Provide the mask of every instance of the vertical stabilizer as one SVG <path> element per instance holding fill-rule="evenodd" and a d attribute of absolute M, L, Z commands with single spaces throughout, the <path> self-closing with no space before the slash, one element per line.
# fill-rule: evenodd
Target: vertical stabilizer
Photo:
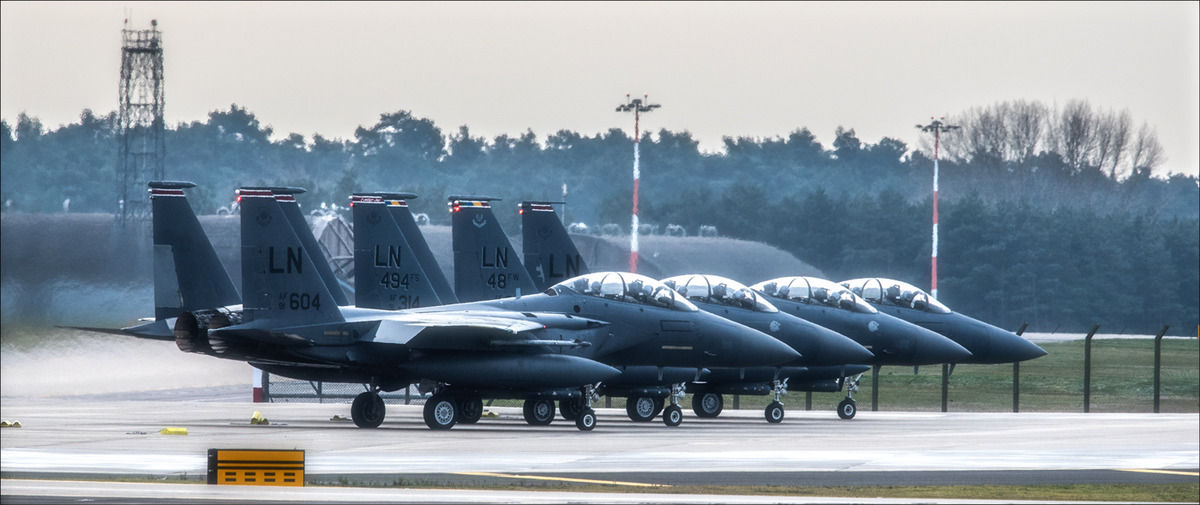
<path fill-rule="evenodd" d="M 492 212 L 489 202 L 499 199 L 484 197 L 468 197 L 450 196 L 449 200 L 452 217 L 452 238 L 454 254 L 455 290 L 460 302 L 469 302 L 512 297 L 518 294 L 532 294 L 538 291 Z"/>
<path fill-rule="evenodd" d="M 555 211 L 552 205 L 560 202 L 539 202 L 527 201 L 518 205 L 522 223 L 522 236 L 524 264 L 538 289 L 543 290 L 563 280 L 590 273 L 581 256 Z"/>
<path fill-rule="evenodd" d="M 442 304 L 450 304 L 459 302 L 457 296 L 442 270 L 418 226 L 415 218 L 409 209 L 406 200 L 416 198 L 416 195 L 409 193 L 403 195 L 407 197 L 388 202 L 388 208 L 393 218 L 399 226 L 401 234 L 407 241 L 425 273 Z"/>
<path fill-rule="evenodd" d="M 344 289 L 330 266 L 330 262 L 325 256 L 298 204 L 294 195 L 304 193 L 306 189 L 294 187 L 248 187 L 242 189 L 253 190 L 267 190 L 273 193 L 290 225 L 306 250 L 311 252 L 315 267 L 318 273 L 327 286 L 336 304 L 340 306 L 351 305 Z"/>
<path fill-rule="evenodd" d="M 242 188 L 239 192 L 241 200 L 241 229 L 244 300 L 243 304 L 246 320 L 276 319 L 291 325 L 300 325 L 343 320 L 337 304 L 317 270 L 313 256 L 294 231 L 271 190 Z"/>
<path fill-rule="evenodd" d="M 161 320 L 176 317 L 184 311 L 221 307 L 240 303 L 241 299 L 228 273 L 221 262 L 186 198 L 184 189 L 194 187 L 194 182 L 154 181 L 149 183 L 152 213 L 154 256 L 155 318 Z"/>
<path fill-rule="evenodd" d="M 351 197 L 351 203 L 354 228 L 355 284 L 355 304 L 359 307 L 377 309 L 394 310 L 441 305 L 440 300 L 412 248 L 388 208 L 410 196 L 409 194 L 356 194 Z"/>

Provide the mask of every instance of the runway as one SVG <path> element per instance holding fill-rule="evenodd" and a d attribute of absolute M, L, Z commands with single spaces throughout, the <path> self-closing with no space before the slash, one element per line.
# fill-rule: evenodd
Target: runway
<path fill-rule="evenodd" d="M 3 473 L 203 475 L 208 448 L 305 449 L 308 475 L 403 475 L 482 473 L 519 474 L 624 474 L 810 472 L 934 472 L 957 471 L 1194 470 L 1200 466 L 1200 414 L 929 413 L 863 412 L 847 422 L 826 411 L 789 410 L 783 424 L 768 425 L 757 410 L 728 411 L 716 420 L 687 417 L 682 425 L 671 429 L 660 422 L 632 423 L 621 409 L 600 409 L 596 431 L 583 433 L 562 419 L 547 427 L 527 426 L 517 408 L 490 408 L 499 416 L 446 431 L 431 431 L 422 423 L 420 406 L 388 405 L 388 418 L 379 429 L 358 429 L 350 420 L 347 404 L 257 404 L 242 402 L 139 401 L 66 401 L 59 399 L 5 399 L 0 412 L 4 419 L 21 421 L 23 428 L 5 428 L 0 444 Z M 257 409 L 270 421 L 270 425 L 251 425 L 248 420 Z M 166 426 L 187 428 L 187 436 L 159 434 Z"/>
<path fill-rule="evenodd" d="M 5 420 L 20 420 L 22 428 L 4 428 L 0 451 L 5 502 L 37 503 L 78 496 L 150 502 L 172 500 L 182 503 L 267 499 L 325 502 L 359 500 L 315 490 L 302 499 L 255 487 L 237 491 L 204 491 L 215 486 L 185 485 L 180 492 L 161 484 L 89 483 L 18 480 L 24 478 L 91 479 L 118 476 L 171 480 L 201 478 L 206 471 L 208 448 L 301 449 L 306 452 L 306 479 L 311 483 L 348 483 L 365 487 L 402 484 L 406 487 L 481 486 L 502 482 L 563 485 L 565 490 L 531 496 L 447 490 L 386 495 L 364 490 L 360 501 L 393 502 L 578 502 L 637 503 L 671 501 L 681 503 L 762 502 L 765 498 L 692 495 L 637 494 L 647 486 L 711 485 L 774 486 L 1132 483 L 1195 482 L 1200 461 L 1200 414 L 928 413 L 862 412 L 852 421 L 839 420 L 833 412 L 789 410 L 783 424 L 768 425 L 757 410 L 727 411 L 718 419 L 687 417 L 681 427 L 629 422 L 622 409 L 600 409 L 596 431 L 582 432 L 561 419 L 548 427 L 528 426 L 517 408 L 489 408 L 497 416 L 447 431 L 431 431 L 423 424 L 420 406 L 388 405 L 388 418 L 379 429 L 359 429 L 348 420 L 349 404 L 258 404 L 236 401 L 187 401 L 179 393 L 163 393 L 148 401 L 47 398 L 4 398 L 0 414 Z M 574 496 L 569 485 L 591 483 L 627 492 Z M 257 409 L 271 423 L 252 426 L 250 418 Z M 809 503 L 823 500 L 771 497 L 772 502 Z M 166 427 L 187 428 L 187 435 L 159 434 Z"/>

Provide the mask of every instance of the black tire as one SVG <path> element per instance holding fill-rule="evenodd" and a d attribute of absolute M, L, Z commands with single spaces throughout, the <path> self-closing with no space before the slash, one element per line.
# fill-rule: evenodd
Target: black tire
<path fill-rule="evenodd" d="M 426 425 L 430 428 L 436 430 L 447 430 L 453 427 L 458 419 L 458 405 L 454 398 L 445 394 L 435 394 L 426 401 L 423 412 Z"/>
<path fill-rule="evenodd" d="M 627 414 L 632 421 L 637 422 L 649 422 L 657 415 L 658 411 L 657 403 L 654 398 L 643 396 L 632 396 L 627 398 L 626 405 Z"/>
<path fill-rule="evenodd" d="M 665 402 L 665 398 L 654 398 L 654 407 L 653 414 L 651 418 L 658 416 L 664 410 Z"/>
<path fill-rule="evenodd" d="M 784 417 L 784 406 L 778 402 L 772 402 L 765 408 L 764 415 L 767 421 L 768 422 L 774 424 L 780 423 Z"/>
<path fill-rule="evenodd" d="M 483 404 L 482 399 L 478 398 L 457 398 L 458 408 L 458 423 L 471 424 L 477 423 L 481 419 L 483 412 Z"/>
<path fill-rule="evenodd" d="M 528 424 L 536 426 L 543 426 L 551 424 L 555 416 L 555 411 L 554 404 L 551 400 L 545 399 L 527 399 L 524 404 L 523 409 L 524 418 Z"/>
<path fill-rule="evenodd" d="M 365 392 L 356 396 L 353 401 L 351 409 L 352 420 L 354 421 L 355 425 L 361 428 L 378 428 L 382 423 L 386 414 L 386 408 L 384 402 L 380 396 L 373 392 Z"/>
<path fill-rule="evenodd" d="M 677 405 L 670 405 L 665 408 L 662 415 L 664 424 L 671 427 L 679 426 L 682 422 L 683 418 L 682 408 Z"/>
<path fill-rule="evenodd" d="M 559 400 L 559 409 L 561 417 L 565 420 L 571 421 L 575 421 L 580 413 L 585 407 L 583 398 L 574 398 L 570 399 Z"/>
<path fill-rule="evenodd" d="M 840 402 L 837 410 L 838 416 L 842 419 L 848 420 L 854 418 L 857 410 L 855 401 L 848 398 Z"/>
<path fill-rule="evenodd" d="M 594 410 L 585 407 L 576 415 L 575 423 L 578 429 L 582 431 L 590 431 L 594 429 L 596 424 L 596 416 Z"/>
<path fill-rule="evenodd" d="M 692 402 L 692 407 L 694 412 L 698 417 L 705 418 L 715 418 L 719 416 L 723 409 L 723 395 L 709 392 L 701 392 L 693 395 Z"/>

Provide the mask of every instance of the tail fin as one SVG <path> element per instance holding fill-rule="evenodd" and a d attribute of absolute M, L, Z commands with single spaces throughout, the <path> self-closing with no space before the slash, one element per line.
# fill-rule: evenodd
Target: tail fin
<path fill-rule="evenodd" d="M 355 305 L 359 307 L 391 310 L 440 305 L 440 300 L 412 248 L 401 231 L 388 208 L 408 196 L 400 194 L 354 194 L 351 201 L 354 228 L 355 286 Z"/>
<path fill-rule="evenodd" d="M 238 191 L 241 198 L 241 227 L 244 300 L 243 304 L 246 321 L 269 319 L 285 320 L 288 325 L 300 325 L 344 320 L 328 287 L 317 270 L 313 255 L 296 234 L 272 191 L 265 189 L 243 189 Z"/>
<path fill-rule="evenodd" d="M 485 197 L 465 197 L 449 196 L 452 216 L 452 237 L 455 266 L 455 290 L 460 302 L 466 302 L 513 297 L 518 293 L 529 294 L 536 292 L 536 287 L 517 257 L 510 242 L 492 213 L 489 202 L 498 199 Z"/>
<path fill-rule="evenodd" d="M 419 228 L 414 217 L 410 211 L 405 200 L 416 198 L 414 194 L 408 193 L 399 198 L 388 203 L 388 209 L 399 228 L 401 234 L 408 243 L 411 249 L 432 285 L 441 303 L 446 304 L 458 303 L 458 299 Z"/>
<path fill-rule="evenodd" d="M 215 308 L 240 303 L 241 299 L 228 273 L 220 261 L 184 194 L 184 189 L 194 187 L 195 183 L 175 181 L 154 181 L 149 183 L 152 212 L 154 255 L 155 314 L 156 321 L 176 317 L 186 311 Z"/>
<path fill-rule="evenodd" d="M 293 187 L 245 187 L 246 190 L 267 190 L 274 194 L 284 214 L 304 248 L 310 252 L 317 272 L 330 291 L 333 301 L 340 306 L 350 305 L 349 300 L 341 284 L 336 276 L 315 237 L 294 196 L 307 191 L 303 188 Z"/>
<path fill-rule="evenodd" d="M 519 206 L 522 222 L 523 253 L 524 263 L 538 289 L 543 290 L 554 284 L 570 278 L 590 273 L 580 254 L 557 215 L 552 205 L 560 202 L 522 202 Z"/>

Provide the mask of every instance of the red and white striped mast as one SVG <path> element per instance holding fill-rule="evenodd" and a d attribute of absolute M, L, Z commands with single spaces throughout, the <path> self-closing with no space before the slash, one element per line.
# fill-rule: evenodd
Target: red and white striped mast
<path fill-rule="evenodd" d="M 935 137 L 934 166 L 933 192 L 932 235 L 931 274 L 931 289 L 930 294 L 935 300 L 938 294 L 937 281 L 938 232 L 938 176 L 939 172 L 938 165 L 940 137 L 940 133 L 947 132 L 961 127 L 943 124 L 944 117 L 939 120 L 931 117 L 931 124 L 915 126 L 925 132 L 932 132 Z"/>
<path fill-rule="evenodd" d="M 638 194 L 640 178 L 639 163 L 640 113 L 648 112 L 661 106 L 657 104 L 649 104 L 648 95 L 644 95 L 642 99 L 631 99 L 627 93 L 627 103 L 617 107 L 616 112 L 633 112 L 635 117 L 634 153 L 633 174 L 632 219 L 630 255 L 630 265 L 629 272 L 636 273 L 638 254 L 638 231 L 639 227 L 638 210 Z"/>

